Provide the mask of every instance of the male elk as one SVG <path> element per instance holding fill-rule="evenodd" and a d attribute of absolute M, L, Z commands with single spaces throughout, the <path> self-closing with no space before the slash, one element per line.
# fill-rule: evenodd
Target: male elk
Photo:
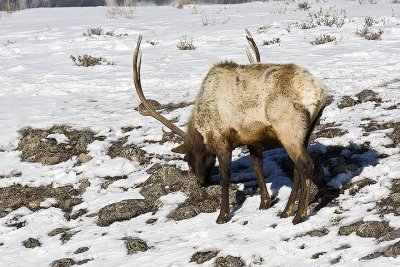
<path fill-rule="evenodd" d="M 196 176 L 199 183 L 203 185 L 208 182 L 217 156 L 219 163 L 220 181 L 222 189 L 221 209 L 216 223 L 227 223 L 230 214 L 229 201 L 229 183 L 231 172 L 231 163 L 232 151 L 237 147 L 246 145 L 249 149 L 253 167 L 258 180 L 261 198 L 260 209 L 268 209 L 272 202 L 267 190 L 263 173 L 262 152 L 264 148 L 271 148 L 282 145 L 285 149 L 294 163 L 294 184 L 287 204 L 281 216 L 286 217 L 293 215 L 295 200 L 300 189 L 299 209 L 293 220 L 294 225 L 304 221 L 307 215 L 308 202 L 311 179 L 313 172 L 313 162 L 307 150 L 311 133 L 318 122 L 326 103 L 325 86 L 305 69 L 293 64 L 266 64 L 256 63 L 248 65 L 241 65 L 228 61 L 216 64 L 209 71 L 205 77 L 195 102 L 192 114 L 189 120 L 186 133 L 180 129 L 156 111 L 143 94 L 140 77 L 141 57 L 140 43 L 143 37 L 139 36 L 133 57 L 133 78 L 137 93 L 146 110 L 140 114 L 154 117 L 183 139 L 183 144 L 173 149 L 173 152 L 186 154 L 185 159 Z M 258 50 L 250 34 L 247 38 L 259 61 Z M 250 62 L 254 62 L 249 52 L 247 52 Z"/>

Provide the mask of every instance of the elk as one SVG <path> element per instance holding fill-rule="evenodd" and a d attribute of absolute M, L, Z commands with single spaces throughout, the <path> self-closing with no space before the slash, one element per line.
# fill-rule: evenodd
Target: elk
<path fill-rule="evenodd" d="M 271 198 L 267 190 L 263 171 L 262 150 L 283 146 L 294 163 L 294 182 L 286 207 L 280 216 L 285 218 L 293 215 L 295 201 L 300 190 L 298 209 L 292 223 L 296 224 L 305 221 L 307 214 L 309 193 L 314 166 L 313 161 L 307 151 L 311 133 L 318 122 L 326 103 L 326 86 L 305 69 L 293 64 L 265 64 L 259 63 L 259 52 L 253 39 L 248 31 L 247 39 L 257 58 L 255 63 L 248 49 L 247 54 L 251 64 L 247 65 L 240 65 L 230 61 L 222 62 L 214 65 L 205 76 L 198 94 L 185 132 L 157 112 L 144 95 L 141 85 L 140 72 L 142 54 L 140 48 L 142 38 L 140 34 L 133 55 L 133 78 L 137 93 L 145 109 L 140 111 L 142 115 L 151 116 L 159 121 L 183 139 L 183 144 L 173 148 L 172 152 L 185 154 L 185 159 L 200 185 L 208 184 L 217 157 L 219 164 L 219 170 L 222 195 L 220 212 L 216 223 L 224 223 L 228 221 L 230 213 L 229 200 L 229 184 L 231 173 L 231 165 L 232 151 L 239 146 L 248 146 L 253 167 L 259 184 L 261 201 L 259 209 L 268 209 L 271 204 Z"/>

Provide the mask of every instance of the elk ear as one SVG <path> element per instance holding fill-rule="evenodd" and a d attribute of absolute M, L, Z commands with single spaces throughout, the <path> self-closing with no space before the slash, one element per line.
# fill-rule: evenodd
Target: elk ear
<path fill-rule="evenodd" d="M 182 154 L 186 154 L 187 152 L 187 148 L 186 150 L 185 144 L 182 144 L 170 150 L 173 151 L 171 152 Z"/>

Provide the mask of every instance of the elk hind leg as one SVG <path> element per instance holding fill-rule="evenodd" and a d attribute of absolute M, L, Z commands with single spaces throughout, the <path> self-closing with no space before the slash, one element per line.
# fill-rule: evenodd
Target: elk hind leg
<path fill-rule="evenodd" d="M 269 113 L 273 127 L 275 133 L 294 163 L 294 184 L 286 207 L 282 215 L 284 217 L 285 215 L 290 216 L 293 212 L 295 199 L 296 199 L 299 188 L 301 188 L 300 195 L 298 212 L 293 220 L 294 225 L 303 221 L 304 221 L 307 215 L 309 191 L 311 186 L 311 180 L 313 172 L 313 162 L 306 149 L 307 146 L 311 128 L 310 114 L 304 107 L 298 104 L 294 104 L 289 102 L 280 102 L 281 109 L 272 109 L 273 112 Z M 287 119 L 282 120 L 282 118 L 291 118 Z"/>
<path fill-rule="evenodd" d="M 258 182 L 260 191 L 261 201 L 259 209 L 267 209 L 270 207 L 271 203 L 271 199 L 266 187 L 264 174 L 263 173 L 262 151 L 262 147 L 254 146 L 248 146 L 249 149 L 252 162 L 253 168 L 257 177 Z"/>

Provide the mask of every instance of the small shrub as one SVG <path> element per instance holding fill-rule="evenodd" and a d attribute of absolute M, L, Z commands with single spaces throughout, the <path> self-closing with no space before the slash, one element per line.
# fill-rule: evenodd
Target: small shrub
<path fill-rule="evenodd" d="M 360 5 L 365 4 L 377 4 L 378 1 L 376 0 L 358 0 L 358 2 Z"/>
<path fill-rule="evenodd" d="M 177 48 L 181 50 L 194 50 L 197 48 L 193 45 L 193 41 L 192 38 L 189 42 L 187 39 L 187 36 L 185 35 L 183 35 L 180 39 L 177 45 Z"/>
<path fill-rule="evenodd" d="M 202 21 L 202 25 L 205 26 L 215 25 L 216 21 L 217 20 L 213 17 L 210 17 L 210 16 L 204 13 L 203 13 L 201 17 Z"/>
<path fill-rule="evenodd" d="M 136 7 L 135 5 L 131 5 L 133 6 L 126 7 L 122 7 L 114 6 L 107 10 L 106 17 L 112 19 L 121 18 L 119 17 L 130 18 L 130 19 L 134 18 Z"/>
<path fill-rule="evenodd" d="M 146 42 L 154 46 L 158 44 L 159 42 L 155 40 L 150 40 L 146 41 Z"/>
<path fill-rule="evenodd" d="M 298 4 L 298 8 L 301 10 L 305 11 L 311 8 L 311 7 L 307 1 L 303 1 L 305 2 L 301 2 Z"/>
<path fill-rule="evenodd" d="M 336 37 L 328 34 L 323 34 L 314 38 L 316 39 L 312 41 L 311 40 L 310 44 L 315 45 L 326 44 L 324 43 L 332 42 L 336 40 Z"/>
<path fill-rule="evenodd" d="M 116 34 L 113 30 L 109 31 L 105 31 L 103 28 L 99 27 L 95 28 L 88 28 L 86 32 L 83 33 L 83 36 L 87 37 L 102 36 L 109 36 L 116 37 L 120 38 L 129 35 L 126 33 L 120 34 Z"/>
<path fill-rule="evenodd" d="M 364 27 L 364 29 L 356 31 L 356 34 L 362 37 L 363 37 L 368 40 L 381 40 L 381 35 L 383 34 L 383 30 L 382 29 L 376 30 L 374 30 L 368 27 Z"/>
<path fill-rule="evenodd" d="M 115 63 L 108 60 L 102 57 L 94 57 L 90 55 L 84 54 L 85 55 L 80 55 L 76 57 L 72 55 L 70 56 L 71 60 L 75 63 L 73 64 L 77 66 L 82 66 L 86 67 L 98 65 L 115 65 Z"/>
<path fill-rule="evenodd" d="M 280 43 L 280 38 L 278 37 L 276 38 L 272 38 L 274 39 L 267 41 L 269 40 L 264 40 L 263 43 L 264 47 L 266 45 L 270 45 L 278 43 Z"/>
<path fill-rule="evenodd" d="M 306 21 L 303 21 L 299 23 L 297 23 L 298 27 L 302 29 L 307 29 L 314 28 L 318 26 L 324 26 L 341 28 L 344 24 L 347 17 L 345 9 L 337 10 L 331 7 L 327 10 L 323 10 L 321 7 L 319 11 L 309 11 L 308 18 Z"/>
<path fill-rule="evenodd" d="M 258 33 L 264 33 L 268 31 L 268 29 L 269 29 L 273 26 L 270 24 L 265 24 L 267 25 L 260 26 L 257 30 Z"/>
<path fill-rule="evenodd" d="M 367 27 L 371 27 L 378 22 L 371 17 L 372 16 L 367 16 L 366 18 L 365 16 L 364 22 L 364 26 Z"/>

